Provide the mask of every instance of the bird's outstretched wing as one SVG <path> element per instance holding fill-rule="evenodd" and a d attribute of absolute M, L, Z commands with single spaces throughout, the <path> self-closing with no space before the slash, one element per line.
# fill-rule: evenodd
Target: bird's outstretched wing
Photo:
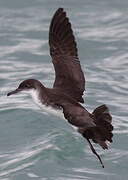
<path fill-rule="evenodd" d="M 68 18 L 66 16 L 66 12 L 64 12 L 62 8 L 59 8 L 54 15 L 52 19 L 49 31 L 49 37 L 50 53 L 55 70 L 55 77 L 54 88 L 59 88 L 67 94 L 79 102 L 84 102 L 82 96 L 85 89 L 85 82 L 84 75 L 81 68 L 79 59 L 78 58 L 77 48 L 75 40 L 72 29 L 71 30 L 71 25 Z"/>
<path fill-rule="evenodd" d="M 70 104 L 66 103 L 68 104 L 62 106 L 63 108 L 64 117 L 68 120 L 69 123 L 77 127 L 78 128 L 84 128 L 85 130 L 89 128 L 95 127 L 96 125 L 94 121 L 94 119 L 92 119 L 91 114 L 84 108 L 80 105 L 78 104 L 74 104 L 68 103 Z"/>

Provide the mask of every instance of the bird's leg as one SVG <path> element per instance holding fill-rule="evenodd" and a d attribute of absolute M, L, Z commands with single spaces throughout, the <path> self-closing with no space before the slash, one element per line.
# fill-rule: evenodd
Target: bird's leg
<path fill-rule="evenodd" d="M 101 159 L 101 158 L 97 153 L 93 146 L 88 138 L 86 138 L 93 153 L 96 155 L 100 162 L 103 168 L 104 168 L 104 165 Z"/>

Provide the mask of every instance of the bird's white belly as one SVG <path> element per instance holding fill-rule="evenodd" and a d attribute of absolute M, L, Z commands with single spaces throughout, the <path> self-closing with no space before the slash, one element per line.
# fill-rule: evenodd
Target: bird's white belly
<path fill-rule="evenodd" d="M 64 116 L 62 110 L 53 108 L 54 107 L 44 105 L 42 104 L 38 104 L 39 107 L 45 112 L 51 115 L 54 115 L 64 119 Z"/>

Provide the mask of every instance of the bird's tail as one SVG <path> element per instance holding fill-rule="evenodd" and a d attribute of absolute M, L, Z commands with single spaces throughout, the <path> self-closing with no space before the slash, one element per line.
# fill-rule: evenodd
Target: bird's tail
<path fill-rule="evenodd" d="M 90 139 L 94 142 L 99 144 L 103 149 L 108 149 L 107 141 L 112 142 L 113 133 L 112 135 L 112 133 L 113 127 L 111 123 L 112 123 L 112 116 L 110 115 L 108 107 L 106 105 L 102 105 L 98 107 L 92 112 L 93 118 L 94 116 L 94 121 L 96 125 L 96 127 L 94 127 L 87 129 L 82 133 L 83 137 L 85 137 L 89 143 L 90 147 L 92 151 L 99 159 L 102 165 L 103 168 L 104 166 L 99 155 L 96 152 L 90 141 Z"/>

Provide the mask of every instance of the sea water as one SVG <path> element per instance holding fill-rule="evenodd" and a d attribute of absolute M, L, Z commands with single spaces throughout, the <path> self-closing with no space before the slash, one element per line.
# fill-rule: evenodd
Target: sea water
<path fill-rule="evenodd" d="M 127 171 L 128 167 L 128 113 L 127 109 L 128 105 L 128 13 L 128 1 L 124 0 L 120 1 L 116 0 L 107 1 L 103 0 L 78 0 L 80 1 L 72 0 L 15 0 L 0 0 L 0 180 L 95 180 L 128 180 L 128 175 Z M 49 55 L 48 36 L 49 24 L 54 13 L 58 7 L 64 7 L 71 22 L 76 38 L 79 56 L 81 64 L 86 80 L 86 91 L 84 96 L 85 102 L 84 106 L 91 112 L 98 106 L 102 104 L 107 104 L 113 117 L 114 133 L 113 141 L 108 150 L 104 151 L 99 146 L 95 145 L 96 150 L 100 155 L 104 163 L 105 167 L 104 170 L 97 159 L 91 151 L 86 141 L 75 131 L 71 127 L 67 122 L 38 108 L 28 96 L 22 94 L 8 97 L 6 96 L 7 92 L 15 89 L 21 81 L 30 78 L 34 78 L 40 80 L 46 87 L 52 87 L 54 80 L 54 69 Z"/>

